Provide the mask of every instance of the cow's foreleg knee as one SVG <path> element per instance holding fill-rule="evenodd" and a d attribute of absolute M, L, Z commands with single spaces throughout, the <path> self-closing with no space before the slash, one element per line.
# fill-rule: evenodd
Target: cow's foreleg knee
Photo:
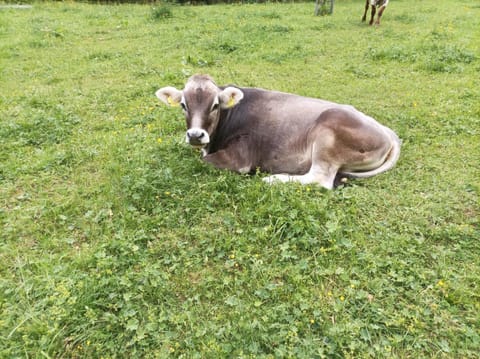
<path fill-rule="evenodd" d="M 204 155 L 203 160 L 208 163 L 209 163 L 215 167 L 221 169 L 226 169 L 244 174 L 244 173 L 248 173 L 251 171 L 251 167 L 249 163 L 241 156 L 237 153 L 232 153 L 226 150 L 221 150 L 211 154 Z"/>

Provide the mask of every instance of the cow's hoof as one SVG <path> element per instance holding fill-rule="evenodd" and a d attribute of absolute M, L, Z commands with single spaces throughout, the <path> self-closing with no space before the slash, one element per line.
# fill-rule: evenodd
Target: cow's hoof
<path fill-rule="evenodd" d="M 348 182 L 348 178 L 346 177 L 340 176 L 336 176 L 336 177 L 333 184 L 333 188 L 336 188 L 340 186 L 346 185 Z"/>
<path fill-rule="evenodd" d="M 275 175 L 274 175 L 263 178 L 263 181 L 270 184 L 278 183 L 282 183 L 289 182 L 290 180 L 290 176 L 282 174 L 277 174 Z"/>

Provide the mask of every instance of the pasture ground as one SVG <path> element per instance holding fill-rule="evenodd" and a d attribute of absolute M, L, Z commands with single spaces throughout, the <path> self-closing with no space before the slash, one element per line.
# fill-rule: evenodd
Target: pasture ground
<path fill-rule="evenodd" d="M 378 29 L 361 23 L 363 1 L 336 1 L 334 16 L 314 17 L 312 3 L 167 7 L 163 5 L 92 5 L 69 2 L 35 2 L 32 9 L 0 8 L 0 358 L 362 358 L 423 358 L 427 357 L 476 358 L 480 350 L 480 235 L 479 223 L 480 125 L 480 7 L 477 0 L 428 0 L 391 2 Z M 358 180 L 329 193 L 315 186 L 265 185 L 260 177 L 235 174 L 210 168 L 184 142 L 184 123 L 180 110 L 163 107 L 154 96 L 155 90 L 168 84 L 181 88 L 190 74 L 209 73 L 221 84 L 263 87 L 351 104 L 398 132 L 403 141 L 402 156 L 396 168 L 369 180 Z"/>

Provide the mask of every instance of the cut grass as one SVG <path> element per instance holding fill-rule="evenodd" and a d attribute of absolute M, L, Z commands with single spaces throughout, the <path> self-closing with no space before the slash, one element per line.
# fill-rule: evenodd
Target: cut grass
<path fill-rule="evenodd" d="M 0 357 L 136 358 L 327 357 L 477 357 L 480 347 L 479 233 L 480 111 L 478 76 L 480 51 L 479 8 L 474 1 L 427 1 L 417 2 L 414 13 L 407 1 L 391 2 L 378 29 L 360 23 L 362 5 L 350 0 L 337 3 L 333 17 L 313 17 L 313 4 L 224 5 L 201 7 L 104 6 L 75 3 L 35 3 L 32 9 L 0 9 L 0 238 Z M 287 185 L 267 186 L 259 176 L 244 176 L 210 168 L 183 141 L 185 125 L 178 110 L 162 107 L 154 97 L 155 90 L 167 84 L 181 88 L 189 75 L 199 72 L 212 74 L 219 84 L 231 83 L 275 89 L 351 104 L 394 129 L 403 140 L 402 156 L 394 170 L 368 180 L 356 181 L 331 192 L 312 186 Z"/>

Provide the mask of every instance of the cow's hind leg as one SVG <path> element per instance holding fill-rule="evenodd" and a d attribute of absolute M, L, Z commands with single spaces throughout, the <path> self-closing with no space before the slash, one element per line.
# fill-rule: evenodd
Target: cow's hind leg
<path fill-rule="evenodd" d="M 298 182 L 302 184 L 318 184 L 323 187 L 327 189 L 334 189 L 334 183 L 335 179 L 338 169 L 338 167 L 332 165 L 327 163 L 319 163 L 312 166 L 309 172 L 303 175 L 298 175 L 278 174 L 274 175 L 264 178 L 264 182 L 265 181 L 272 184 L 276 182 Z"/>
<path fill-rule="evenodd" d="M 380 25 L 380 18 L 381 18 L 384 11 L 386 7 L 385 5 L 382 5 L 379 10 L 377 15 L 377 19 L 375 23 L 376 25 Z"/>
<path fill-rule="evenodd" d="M 376 7 L 377 6 L 373 5 L 371 7 L 371 18 L 369 24 L 369 25 L 373 25 L 376 12 Z"/>
<path fill-rule="evenodd" d="M 318 184 L 323 187 L 329 189 L 333 189 L 336 175 L 340 167 L 334 161 L 330 161 L 326 155 L 330 150 L 330 145 L 329 140 L 333 140 L 333 134 L 328 134 L 326 132 L 321 141 L 315 142 L 312 145 L 312 164 L 309 171 L 305 175 L 300 175 L 278 174 L 267 177 L 264 180 L 269 183 L 295 181 L 304 184 Z"/>

